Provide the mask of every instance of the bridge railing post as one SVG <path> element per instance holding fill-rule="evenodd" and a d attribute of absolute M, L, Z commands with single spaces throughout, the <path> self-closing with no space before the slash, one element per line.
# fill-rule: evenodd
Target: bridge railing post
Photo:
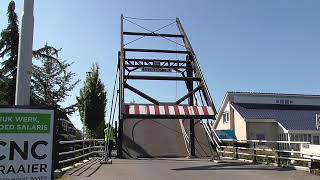
<path fill-rule="evenodd" d="M 221 157 L 225 156 L 224 155 L 223 150 L 224 152 L 224 148 L 222 147 L 221 147 Z"/>
<path fill-rule="evenodd" d="M 239 159 L 238 148 L 239 147 L 235 146 L 235 158 L 238 159 Z"/>
<path fill-rule="evenodd" d="M 277 155 L 276 160 L 278 167 L 281 163 L 280 156 L 281 156 L 281 152 L 279 151 L 280 149 L 280 145 L 281 144 L 277 143 L 277 154 L 276 152 Z"/>
<path fill-rule="evenodd" d="M 87 153 L 91 153 L 93 151 L 92 146 L 92 141 L 90 139 L 89 144 L 89 152 Z"/>
<path fill-rule="evenodd" d="M 256 154 L 257 156 L 256 149 L 256 142 L 253 142 L 253 162 L 256 163 L 257 161 L 257 157 Z"/>

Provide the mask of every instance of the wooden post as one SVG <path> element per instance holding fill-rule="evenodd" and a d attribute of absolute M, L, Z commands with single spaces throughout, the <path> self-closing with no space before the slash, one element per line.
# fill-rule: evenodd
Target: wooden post
<path fill-rule="evenodd" d="M 281 154 L 279 150 L 280 150 L 280 145 L 281 144 L 277 143 L 277 151 L 278 149 L 277 154 L 277 164 L 278 166 L 282 163 L 281 162 L 279 157 L 281 156 Z"/>
<path fill-rule="evenodd" d="M 236 157 L 234 158 L 239 159 L 238 148 L 239 147 L 235 147 L 235 151 Z"/>
<path fill-rule="evenodd" d="M 222 158 L 224 155 L 223 150 L 224 152 L 224 148 L 222 147 L 221 147 L 221 154 Z"/>
<path fill-rule="evenodd" d="M 253 154 L 254 158 L 253 156 L 253 162 L 256 163 L 257 161 L 256 152 L 255 147 L 256 149 L 256 142 L 253 142 L 253 146 L 254 150 L 253 149 Z"/>

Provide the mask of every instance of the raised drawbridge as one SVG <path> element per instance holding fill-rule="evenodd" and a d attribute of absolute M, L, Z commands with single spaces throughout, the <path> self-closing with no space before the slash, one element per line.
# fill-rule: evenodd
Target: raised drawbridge
<path fill-rule="evenodd" d="M 209 157 L 216 156 L 216 149 L 219 145 L 218 139 L 213 130 L 211 124 L 215 119 L 217 112 L 196 56 L 188 37 L 179 19 L 141 19 L 129 17 L 125 17 L 121 15 L 121 43 L 120 50 L 118 54 L 118 67 L 117 76 L 115 82 L 118 81 L 118 92 L 115 85 L 110 116 L 111 124 L 114 120 L 115 112 L 118 112 L 119 116 L 117 132 L 117 156 L 129 158 L 146 157 Z M 148 38 L 153 46 L 157 43 L 152 43 L 152 39 L 161 39 L 177 47 L 172 49 L 166 48 L 148 48 L 130 47 L 137 41 L 144 38 Z M 169 96 L 175 92 L 163 91 L 166 82 L 178 82 L 183 84 L 183 86 L 176 87 L 176 94 L 183 92 L 181 96 L 177 97 L 173 100 L 164 102 L 158 100 L 155 95 Z M 154 30 L 147 28 L 141 22 L 149 21 L 154 24 L 160 21 L 168 23 Z M 140 28 L 143 32 L 133 31 L 129 31 L 125 28 L 127 23 Z M 175 25 L 176 31 L 173 33 L 160 33 L 162 30 Z M 154 82 L 152 94 L 145 92 L 150 91 L 147 87 L 147 83 Z M 138 102 L 132 101 L 132 96 L 138 96 L 144 101 Z"/>

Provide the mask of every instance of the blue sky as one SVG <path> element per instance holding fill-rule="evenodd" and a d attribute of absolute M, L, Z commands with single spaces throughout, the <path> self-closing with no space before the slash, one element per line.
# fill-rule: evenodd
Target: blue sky
<path fill-rule="evenodd" d="M 98 62 L 101 68 L 101 77 L 107 88 L 110 99 L 117 60 L 117 53 L 120 47 L 120 14 L 122 13 L 126 16 L 152 18 L 172 18 L 179 17 L 182 22 L 196 53 L 212 95 L 218 108 L 226 91 L 244 91 L 294 93 L 319 94 L 320 40 L 320 0 L 220 0 L 199 0 L 195 1 L 177 0 L 159 0 L 155 1 L 147 0 L 108 1 L 96 0 L 87 1 L 81 0 L 57 0 L 53 1 L 45 0 L 35 1 L 35 24 L 34 49 L 39 48 L 47 42 L 51 45 L 63 49 L 60 57 L 74 63 L 72 69 L 76 74 L 76 78 L 83 80 L 92 63 Z M 1 0 L 0 5 L 0 29 L 4 28 L 7 23 L 6 11 L 9 0 Z M 150 85 L 152 90 L 161 96 L 176 96 L 171 93 L 167 94 L 162 91 L 162 84 Z M 81 81 L 64 104 L 70 104 L 75 102 L 75 96 L 79 94 L 79 88 L 83 85 Z M 70 117 L 78 128 L 82 127 L 76 114 Z M 17 14 L 21 16 L 22 6 L 22 0 L 17 0 Z M 151 28 L 161 27 L 163 22 L 156 22 L 151 24 Z M 142 40 L 139 45 L 145 45 Z M 141 88 L 145 85 L 137 84 Z M 175 47 L 172 43 L 169 47 Z M 178 92 L 178 96 L 184 93 Z M 170 85 L 174 89 L 175 85 Z"/>

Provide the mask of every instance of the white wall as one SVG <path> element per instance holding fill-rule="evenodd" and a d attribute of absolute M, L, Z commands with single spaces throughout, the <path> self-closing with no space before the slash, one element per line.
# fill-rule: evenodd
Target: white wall
<path fill-rule="evenodd" d="M 247 140 L 247 125 L 245 121 L 239 113 L 235 110 L 234 111 L 234 126 L 236 138 L 239 140 Z"/>
<path fill-rule="evenodd" d="M 223 112 L 227 112 L 225 111 L 229 112 L 229 116 L 230 120 L 229 122 L 223 122 L 223 116 L 222 116 L 218 119 L 218 123 L 216 129 L 219 130 L 227 130 L 231 129 L 231 121 L 232 117 L 231 119 L 230 107 L 230 103 L 228 102 L 224 108 L 219 111 Z"/>

